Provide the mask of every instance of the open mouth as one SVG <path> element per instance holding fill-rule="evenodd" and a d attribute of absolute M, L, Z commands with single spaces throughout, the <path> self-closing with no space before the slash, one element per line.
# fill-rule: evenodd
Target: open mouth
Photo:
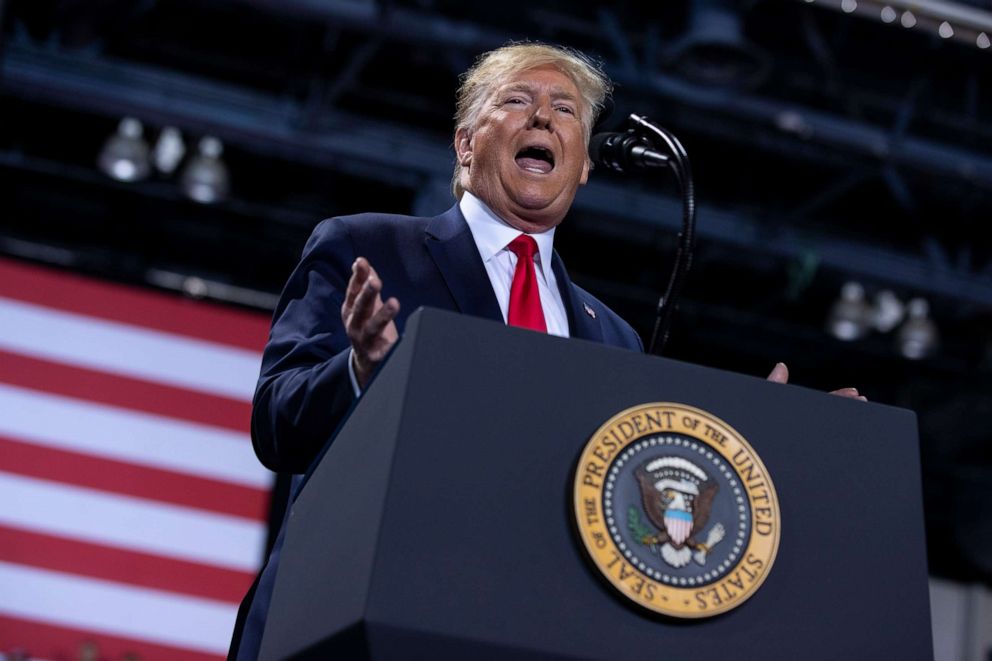
<path fill-rule="evenodd" d="M 541 174 L 549 173 L 554 167 L 554 157 L 551 151 L 545 148 L 536 146 L 533 146 L 524 148 L 518 152 L 515 158 L 518 167 L 529 172 Z"/>

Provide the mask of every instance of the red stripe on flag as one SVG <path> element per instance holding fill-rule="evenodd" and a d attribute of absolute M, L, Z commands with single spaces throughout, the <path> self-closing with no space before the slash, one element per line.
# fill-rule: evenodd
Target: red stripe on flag
<path fill-rule="evenodd" d="M 81 653 L 81 646 L 87 643 L 98 645 L 99 654 L 94 658 L 105 659 L 127 658 L 125 654 L 135 654 L 143 661 L 216 661 L 224 656 L 211 654 L 120 637 L 73 628 L 51 625 L 23 619 L 0 615 L 0 650 L 6 651 L 23 650 L 32 658 L 55 659 L 69 659 L 86 658 Z"/>
<path fill-rule="evenodd" d="M 197 338 L 261 352 L 268 335 L 269 317 L 182 298 L 154 291 L 101 282 L 66 272 L 22 264 L 8 260 L 0 260 L 0 296 L 70 312 Z"/>
<path fill-rule="evenodd" d="M 231 398 L 192 391 L 157 383 L 25 356 L 0 350 L 0 382 L 69 397 L 78 398 L 124 408 L 221 427 L 247 433 L 250 428 L 251 404 Z"/>
<path fill-rule="evenodd" d="M 162 469 L 140 466 L 125 462 L 31 444 L 0 436 L 0 470 L 26 476 L 80 486 L 123 495 L 159 501 L 246 518 L 255 521 L 265 521 L 267 517 L 269 491 Z"/>
<path fill-rule="evenodd" d="M 0 525 L 0 561 L 67 573 L 236 604 L 243 598 L 255 577 L 251 573 L 106 546 L 8 527 Z"/>

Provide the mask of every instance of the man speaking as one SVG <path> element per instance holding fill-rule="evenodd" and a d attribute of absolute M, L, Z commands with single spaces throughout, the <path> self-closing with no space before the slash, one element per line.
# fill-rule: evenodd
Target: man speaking
<path fill-rule="evenodd" d="M 436 218 L 367 214 L 324 220 L 314 231 L 276 309 L 255 398 L 252 419 L 252 442 L 261 462 L 276 472 L 304 473 L 333 436 L 340 422 L 398 339 L 408 314 L 422 305 L 448 309 L 566 337 L 575 337 L 640 351 L 643 345 L 634 330 L 601 302 L 572 283 L 553 246 L 555 228 L 566 216 L 579 186 L 586 183 L 591 164 L 586 151 L 593 124 L 612 86 L 598 65 L 574 50 L 542 44 L 526 43 L 506 46 L 482 55 L 463 78 L 457 97 L 453 191 L 458 203 Z M 233 659 L 257 658 L 282 543 L 281 533 L 266 567 L 241 606 L 231 651 Z M 784 365 L 778 365 L 769 379 L 785 382 Z"/>

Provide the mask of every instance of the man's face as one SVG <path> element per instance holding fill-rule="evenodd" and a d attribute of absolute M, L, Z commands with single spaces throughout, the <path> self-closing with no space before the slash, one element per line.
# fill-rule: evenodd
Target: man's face
<path fill-rule="evenodd" d="M 455 138 L 456 153 L 463 170 L 462 186 L 478 197 L 510 225 L 527 232 L 539 232 L 552 228 L 561 222 L 571 205 L 578 186 L 586 183 L 589 167 L 586 143 L 580 113 L 587 112 L 577 88 L 569 77 L 554 67 L 542 66 L 517 73 L 498 87 L 487 100 L 474 128 L 457 130 Z"/>

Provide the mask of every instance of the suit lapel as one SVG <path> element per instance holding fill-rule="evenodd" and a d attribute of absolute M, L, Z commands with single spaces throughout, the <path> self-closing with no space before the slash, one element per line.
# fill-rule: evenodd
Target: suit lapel
<path fill-rule="evenodd" d="M 552 259 L 552 266 L 566 310 L 568 319 L 570 336 L 601 343 L 603 339 L 602 328 L 594 310 L 583 298 L 581 294 L 572 283 L 557 252 L 555 252 Z"/>
<path fill-rule="evenodd" d="M 456 205 L 445 213 L 432 219 L 426 228 L 425 244 L 460 312 L 502 322 L 503 316 L 475 242 L 458 206 Z"/>

